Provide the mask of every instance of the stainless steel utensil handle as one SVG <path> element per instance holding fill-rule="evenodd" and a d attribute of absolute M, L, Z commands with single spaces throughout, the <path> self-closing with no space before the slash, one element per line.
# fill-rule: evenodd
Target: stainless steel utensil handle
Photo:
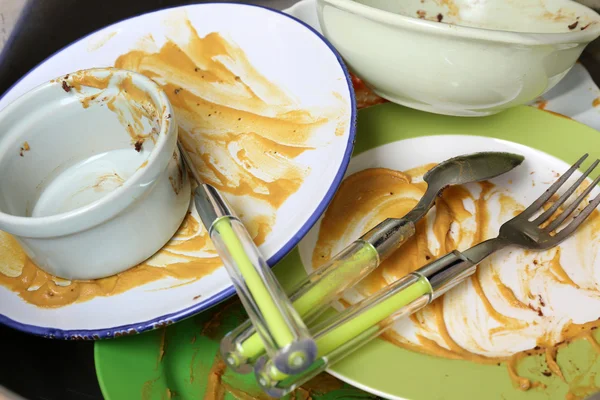
<path fill-rule="evenodd" d="M 419 310 L 475 272 L 476 264 L 459 251 L 454 251 L 406 276 L 368 298 L 354 305 L 325 321 L 314 328 L 318 357 L 314 364 L 302 373 L 292 376 L 280 372 L 267 356 L 262 357 L 256 362 L 255 371 L 259 384 L 265 392 L 274 397 L 281 397 L 297 388 L 346 356 L 377 337 L 401 318 Z"/>
<path fill-rule="evenodd" d="M 306 278 L 292 291 L 291 298 L 293 306 L 307 324 L 327 309 L 331 302 L 338 299 L 344 291 L 353 286 L 369 274 L 390 254 L 415 234 L 415 227 L 413 222 L 405 219 L 387 219 L 371 230 L 360 239 L 348 246 L 327 263 L 312 273 Z M 228 334 L 221 342 L 221 353 L 228 366 L 239 373 L 248 373 L 252 371 L 252 364 L 263 354 L 265 350 L 250 321 L 246 321 Z"/>
<path fill-rule="evenodd" d="M 243 224 L 236 216 L 224 197 L 211 185 L 201 184 L 194 190 L 194 202 L 204 224 L 233 282 L 235 288 L 269 356 L 277 366 L 288 373 L 298 373 L 312 364 L 316 356 L 316 346 L 303 321 L 294 308 L 262 256 Z"/>

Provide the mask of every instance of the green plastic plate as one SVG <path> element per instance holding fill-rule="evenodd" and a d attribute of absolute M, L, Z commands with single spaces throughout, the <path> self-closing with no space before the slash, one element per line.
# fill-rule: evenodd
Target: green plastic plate
<path fill-rule="evenodd" d="M 219 342 L 222 336 L 245 318 L 241 306 L 233 299 L 202 314 L 161 330 L 128 337 L 96 342 L 95 352 L 97 373 L 104 396 L 109 400 L 132 399 L 202 399 L 242 399 L 267 398 L 253 383 L 253 375 L 241 376 L 222 370 L 217 355 Z M 546 389 L 535 388 L 525 392 L 516 389 L 509 378 L 505 364 L 486 366 L 464 361 L 441 359 L 404 350 L 381 340 L 376 340 L 333 367 L 332 373 L 355 386 L 386 397 L 420 400 L 447 399 L 513 399 L 518 400 L 565 399 L 569 392 L 572 399 L 582 398 L 600 389 L 600 362 L 596 362 L 599 355 L 587 341 L 576 341 L 559 352 L 558 361 L 565 376 L 565 382 L 556 377 L 541 377 Z M 570 163 L 586 151 L 593 157 L 600 157 L 600 133 L 579 123 L 530 107 L 519 107 L 494 116 L 479 118 L 462 118 L 428 114 L 389 103 L 360 110 L 355 155 L 380 145 L 400 140 L 422 136 L 452 134 L 487 136 L 519 143 L 545 152 Z M 367 399 L 375 397 L 331 378 L 321 377 L 289 398 L 338 399 Z M 275 268 L 277 276 L 287 288 L 306 275 L 296 249 Z M 519 364 L 519 374 L 540 380 L 541 372 L 546 369 L 543 357 L 531 356 Z"/>

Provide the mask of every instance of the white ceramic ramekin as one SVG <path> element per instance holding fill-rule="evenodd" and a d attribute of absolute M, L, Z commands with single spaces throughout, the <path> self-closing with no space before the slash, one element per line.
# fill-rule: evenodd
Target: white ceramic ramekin
<path fill-rule="evenodd" d="M 187 212 L 190 199 L 189 182 L 176 147 L 178 131 L 172 108 L 165 93 L 151 80 L 140 74 L 111 68 L 79 71 L 44 84 L 25 94 L 0 112 L 0 229 L 13 235 L 36 264 L 52 275 L 67 279 L 95 279 L 116 274 L 140 263 L 158 251 L 175 233 Z"/>
<path fill-rule="evenodd" d="M 587 44 L 600 35 L 600 16 L 589 8 L 567 0 L 318 0 L 318 15 L 323 32 L 341 54 L 352 71 L 380 96 L 391 101 L 417 109 L 442 114 L 462 116 L 482 116 L 496 113 L 505 109 L 531 102 L 557 84 L 573 66 Z"/>

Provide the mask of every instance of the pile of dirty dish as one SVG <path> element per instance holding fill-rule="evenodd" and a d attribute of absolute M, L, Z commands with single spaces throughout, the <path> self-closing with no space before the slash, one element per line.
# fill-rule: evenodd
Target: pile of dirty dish
<path fill-rule="evenodd" d="M 186 34 L 167 24 L 164 42 L 134 50 L 139 38 L 131 37 L 118 58 L 112 52 L 104 56 L 116 67 L 97 68 L 87 63 L 40 81 L 45 72 L 29 75 L 0 108 L 0 229 L 16 242 L 0 241 L 0 260 L 12 260 L 2 272 L 9 278 L 19 279 L 26 264 L 30 262 L 59 286 L 114 277 L 133 270 L 155 256 L 193 223 L 188 216 L 197 215 L 196 237 L 205 232 L 213 245 L 202 253 L 221 262 L 250 319 L 222 339 L 220 353 L 228 367 L 240 374 L 253 373 L 259 386 L 269 395 L 281 398 L 391 328 L 396 322 L 422 309 L 475 274 L 480 263 L 509 245 L 534 251 L 553 249 L 574 234 L 600 204 L 600 197 L 593 196 L 598 180 L 588 180 L 599 161 L 577 174 L 587 155 L 579 158 L 521 212 L 503 223 L 497 235 L 463 250 L 454 249 L 332 315 L 325 312 L 407 242 L 447 188 L 490 180 L 518 168 L 525 158 L 520 154 L 494 151 L 469 152 L 429 166 L 421 177 L 425 192 L 407 214 L 368 223 L 344 246 L 287 293 L 270 267 L 294 247 L 325 212 L 341 184 L 350 160 L 355 130 L 356 102 L 346 66 L 380 98 L 414 109 L 451 116 L 487 116 L 528 103 L 550 90 L 568 73 L 587 44 L 600 35 L 600 16 L 586 7 L 567 1 L 457 1 L 318 0 L 316 7 L 324 37 L 291 18 L 269 10 L 241 5 L 200 5 L 188 8 L 195 18 L 185 19 Z M 255 40 L 272 36 L 270 29 L 280 30 L 291 58 L 278 61 Z M 181 72 L 165 61 L 176 47 L 188 52 Z M 224 288 L 212 302 L 187 312 L 188 317 L 234 293 Z M 194 29 L 212 15 L 217 24 L 203 36 Z M 316 57 L 291 70 L 295 51 Z M 256 13 L 256 20 L 244 39 L 246 12 Z M 315 88 L 325 88 L 331 96 L 325 106 Z M 188 254 L 172 252 L 180 265 L 190 261 Z M 215 32 L 230 32 L 237 40 L 221 39 Z M 10 316 L 13 327 L 31 326 Z M 155 320 L 139 330 L 155 329 L 160 321 Z M 30 285 L 27 291 L 46 290 L 45 285 Z M 42 292 L 51 308 L 53 292 Z M 289 83 L 285 91 L 276 84 Z M 303 75 L 303 67 L 315 69 Z"/>

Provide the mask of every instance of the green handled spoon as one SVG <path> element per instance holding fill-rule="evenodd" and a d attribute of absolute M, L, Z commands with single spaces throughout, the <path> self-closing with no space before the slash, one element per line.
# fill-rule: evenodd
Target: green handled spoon
<path fill-rule="evenodd" d="M 261 349 L 266 352 L 278 368 L 291 374 L 300 372 L 312 364 L 316 357 L 316 345 L 303 321 L 271 271 L 243 224 L 237 217 L 226 200 L 215 187 L 203 182 L 193 165 L 191 158 L 179 141 L 178 146 L 184 162 L 197 184 L 193 194 L 196 208 L 225 267 L 257 333 L 256 338 L 261 344 Z"/>

